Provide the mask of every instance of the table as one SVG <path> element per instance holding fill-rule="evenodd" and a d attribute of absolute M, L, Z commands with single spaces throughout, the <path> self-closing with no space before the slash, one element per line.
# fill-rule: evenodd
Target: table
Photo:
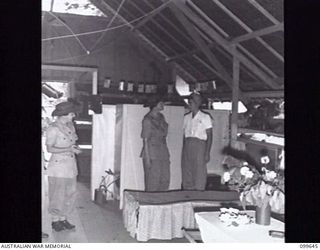
<path fill-rule="evenodd" d="M 132 237 L 136 238 L 139 241 L 147 241 L 150 239 L 156 239 L 169 240 L 175 238 L 180 238 L 184 237 L 182 228 L 186 228 L 193 229 L 197 228 L 196 222 L 194 216 L 194 207 L 204 207 L 221 206 L 221 203 L 235 201 L 231 203 L 239 202 L 239 197 L 237 192 L 214 191 L 187 191 L 175 190 L 163 192 L 150 192 L 127 190 L 124 193 L 123 219 L 125 227 Z"/>
<path fill-rule="evenodd" d="M 285 238 L 277 238 L 269 236 L 269 230 L 273 230 L 284 231 L 284 223 L 273 218 L 271 218 L 271 224 L 267 226 L 260 225 L 253 223 L 245 225 L 239 225 L 238 227 L 232 226 L 228 226 L 220 221 L 219 217 L 220 211 L 218 212 L 201 212 L 195 214 L 195 218 L 200 230 L 202 240 L 206 243 L 221 242 L 241 242 L 245 243 L 254 242 L 262 242 L 260 243 L 270 242 L 283 243 Z M 255 211 L 243 211 L 251 216 L 255 217 Z"/>

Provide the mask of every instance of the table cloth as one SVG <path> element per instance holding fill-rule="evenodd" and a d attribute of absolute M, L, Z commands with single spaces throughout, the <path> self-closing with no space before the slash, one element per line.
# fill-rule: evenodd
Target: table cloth
<path fill-rule="evenodd" d="M 182 228 L 197 228 L 197 225 L 195 221 L 193 207 L 217 206 L 221 206 L 221 203 L 233 201 L 236 202 L 234 204 L 238 203 L 239 198 L 237 192 L 211 191 L 180 191 L 155 192 L 133 191 L 124 191 L 124 202 L 123 213 L 124 225 L 132 237 L 136 237 L 137 241 L 146 241 L 150 239 L 162 239 L 169 240 L 173 238 L 182 238 L 183 236 Z"/>
<path fill-rule="evenodd" d="M 244 225 L 234 226 L 228 226 L 224 223 L 220 221 L 219 216 L 220 212 L 201 212 L 199 213 L 195 213 L 195 218 L 200 230 L 202 240 L 206 243 L 221 242 L 247 242 L 245 243 L 254 242 L 262 242 L 260 243 L 272 242 L 283 243 L 285 238 L 277 238 L 269 236 L 269 230 L 275 230 L 284 232 L 284 223 L 271 217 L 271 224 L 267 226 L 257 224 L 253 223 Z M 255 216 L 255 211 L 243 211 L 254 218 Z"/>

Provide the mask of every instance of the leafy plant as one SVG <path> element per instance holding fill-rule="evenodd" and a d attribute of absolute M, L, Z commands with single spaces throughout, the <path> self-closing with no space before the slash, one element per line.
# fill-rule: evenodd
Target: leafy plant
<path fill-rule="evenodd" d="M 240 194 L 240 199 L 244 207 L 247 205 L 255 205 L 259 207 L 265 207 L 269 204 L 274 212 L 284 213 L 284 199 L 285 195 L 284 188 L 284 174 L 283 170 L 278 170 L 276 171 L 267 169 L 267 166 L 270 161 L 269 156 L 262 156 L 261 159 L 261 164 L 265 166 L 259 170 L 254 166 L 249 164 L 245 161 L 240 161 L 239 165 L 225 172 L 222 177 L 222 182 L 228 185 L 229 189 L 238 191 Z"/>

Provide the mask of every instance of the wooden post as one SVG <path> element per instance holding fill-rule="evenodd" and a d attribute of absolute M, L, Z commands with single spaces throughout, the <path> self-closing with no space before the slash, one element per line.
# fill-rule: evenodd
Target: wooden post
<path fill-rule="evenodd" d="M 174 82 L 175 84 L 176 80 L 177 71 L 176 68 L 176 63 L 174 62 L 170 62 L 171 67 L 172 71 L 172 75 L 171 73 L 172 77 L 172 82 Z"/>
<path fill-rule="evenodd" d="M 238 120 L 238 112 L 239 92 L 239 83 L 240 69 L 240 65 L 239 60 L 238 58 L 234 56 L 233 59 L 233 79 L 232 98 L 232 106 L 231 125 L 231 145 L 233 146 L 235 141 L 237 140 Z M 237 46 L 233 45 L 233 55 L 235 51 L 236 53 L 236 47 Z"/>
<path fill-rule="evenodd" d="M 98 93 L 98 71 L 94 71 L 93 74 L 93 78 L 92 93 L 93 95 L 97 95 Z"/>

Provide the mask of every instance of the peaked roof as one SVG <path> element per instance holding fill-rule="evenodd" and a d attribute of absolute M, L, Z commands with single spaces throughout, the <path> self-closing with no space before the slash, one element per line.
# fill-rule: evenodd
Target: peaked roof
<path fill-rule="evenodd" d="M 91 0 L 102 12 L 114 15 L 117 14 L 117 20 L 128 25 L 136 35 L 168 62 L 173 63 L 178 74 L 188 83 L 201 82 L 215 80 L 218 93 L 230 93 L 232 88 L 233 57 L 237 58 L 240 63 L 240 90 L 244 95 L 253 96 L 259 96 L 263 90 L 264 96 L 283 97 L 284 67 L 284 49 L 283 0 L 152 0 Z"/>

